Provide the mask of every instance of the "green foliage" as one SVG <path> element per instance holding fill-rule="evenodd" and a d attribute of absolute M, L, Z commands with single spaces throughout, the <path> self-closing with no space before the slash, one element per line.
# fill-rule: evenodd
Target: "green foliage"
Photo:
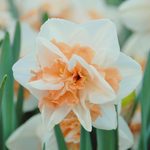
<path fill-rule="evenodd" d="M 0 149 L 3 149 L 4 145 L 3 138 L 3 127 L 2 116 L 2 112 L 1 108 L 3 108 L 1 106 L 4 92 L 4 88 L 6 83 L 7 77 L 7 76 L 6 74 L 3 78 L 1 83 L 0 84 L 0 140 L 1 138 L 0 143 Z"/>
<path fill-rule="evenodd" d="M 58 147 L 59 150 L 67 150 L 67 146 L 66 146 L 64 138 L 60 128 L 59 125 L 56 125 L 54 128 L 55 133 L 57 141 Z"/>
<path fill-rule="evenodd" d="M 143 84 L 140 96 L 140 102 L 142 110 L 142 129 L 141 133 L 139 146 L 139 150 L 147 150 L 148 148 L 147 149 L 149 142 L 148 144 L 148 140 L 150 136 L 150 135 L 148 131 L 150 130 L 150 90 L 149 92 L 150 88 L 150 54 L 149 54 L 147 63 L 144 75 Z"/>
<path fill-rule="evenodd" d="M 107 4 L 112 5 L 113 5 L 117 6 L 121 4 L 124 0 L 105 0 Z"/>
<path fill-rule="evenodd" d="M 22 109 L 23 111 L 23 106 L 24 94 L 24 88 L 21 86 L 20 85 L 18 92 L 17 100 L 16 105 L 16 116 L 17 126 L 21 125 L 21 124 L 23 113 Z"/>
<path fill-rule="evenodd" d="M 21 31 L 20 24 L 18 21 L 16 24 L 14 37 L 12 46 L 13 52 L 13 63 L 14 63 L 18 60 L 20 52 L 21 44 Z"/>
<path fill-rule="evenodd" d="M 13 17 L 17 19 L 19 18 L 19 16 L 17 8 L 14 2 L 14 0 L 7 0 L 9 5 L 10 12 L 11 12 Z"/>
<path fill-rule="evenodd" d="M 2 39 L 0 50 L 1 50 L 0 55 L 0 81 L 4 81 L 2 83 L 2 90 L 0 89 L 0 97 L 1 106 L 0 104 L 1 118 L 1 128 L 0 137 L 2 137 L 3 144 L 1 148 L 2 149 L 6 149 L 3 145 L 9 136 L 15 129 L 17 125 L 18 119 L 17 121 L 18 115 L 16 118 L 16 113 L 14 99 L 14 80 L 13 76 L 12 67 L 14 63 L 18 58 L 19 57 L 20 45 L 20 35 L 21 37 L 20 30 L 20 26 L 19 21 L 16 25 L 15 33 L 14 36 L 14 40 L 11 46 L 9 33 L 7 31 L 3 40 Z M 21 111 L 20 105 L 18 103 L 17 108 Z M 18 99 L 22 99 L 19 93 L 20 98 L 19 96 Z M 6 77 L 7 75 L 7 82 L 5 82 Z M 5 84 L 5 86 L 4 87 L 4 82 Z M 20 112 L 19 115 L 21 115 Z M 20 103 L 22 102 L 17 102 Z"/>
<path fill-rule="evenodd" d="M 14 128 L 15 123 L 14 121 L 15 113 L 14 108 L 14 104 L 13 97 L 14 99 L 13 84 L 13 77 L 12 68 L 11 70 L 13 63 L 12 65 L 13 60 L 12 55 L 12 50 L 11 48 L 9 35 L 10 34 L 6 33 L 4 40 L 2 44 L 2 49 L 0 59 L 0 80 L 2 80 L 2 77 L 6 74 L 8 75 L 7 82 L 5 86 L 3 96 L 2 107 L 3 131 L 3 137 L 4 141 L 6 140 L 11 133 Z"/>
<path fill-rule="evenodd" d="M 81 128 L 81 132 L 80 145 L 80 150 L 92 150 L 91 140 L 90 137 L 90 133 L 86 131 L 82 126 Z"/>
<path fill-rule="evenodd" d="M 49 16 L 47 12 L 46 12 L 42 14 L 42 19 L 41 20 L 42 24 L 48 20 Z"/>
<path fill-rule="evenodd" d="M 117 140 L 116 135 L 117 133 L 116 132 L 118 131 L 114 130 L 109 130 L 111 131 L 103 130 L 99 130 L 98 128 L 96 132 L 97 136 L 97 150 L 117 150 L 118 148 Z"/>

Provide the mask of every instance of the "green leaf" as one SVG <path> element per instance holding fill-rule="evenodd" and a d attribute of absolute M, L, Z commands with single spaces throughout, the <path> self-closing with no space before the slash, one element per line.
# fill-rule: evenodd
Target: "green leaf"
<path fill-rule="evenodd" d="M 17 100 L 16 105 L 16 111 L 17 125 L 20 126 L 21 124 L 23 113 L 23 108 L 24 94 L 24 88 L 21 86 L 20 85 L 18 92 Z"/>
<path fill-rule="evenodd" d="M 2 112 L 3 124 L 3 128 L 4 142 L 12 132 L 14 130 L 15 120 L 15 115 L 14 102 L 13 98 L 14 98 L 13 92 L 14 94 L 13 78 L 12 67 L 13 63 L 12 50 L 10 44 L 10 40 L 9 35 L 10 34 L 6 33 L 4 40 L 2 44 L 1 50 L 0 61 L 0 79 L 1 81 L 3 77 L 6 73 L 7 75 L 7 84 L 6 82 L 3 95 L 2 108 Z"/>
<path fill-rule="evenodd" d="M 20 24 L 18 21 L 16 24 L 14 38 L 12 47 L 13 55 L 13 63 L 15 63 L 18 59 L 20 54 L 21 42 L 21 29 Z"/>
<path fill-rule="evenodd" d="M 42 21 L 41 19 L 42 24 L 46 22 L 48 20 L 49 16 L 47 12 L 44 12 L 42 15 Z"/>
<path fill-rule="evenodd" d="M 16 6 L 14 2 L 14 0 L 7 0 L 9 5 L 9 8 L 14 18 L 18 19 L 19 18 L 19 14 Z"/>
<path fill-rule="evenodd" d="M 106 0 L 106 2 L 107 4 L 117 6 L 121 4 L 124 0 Z"/>
<path fill-rule="evenodd" d="M 116 130 L 103 130 L 97 129 L 96 134 L 97 132 L 97 144 L 98 148 L 96 149 L 101 150 L 119 150 L 119 135 L 118 131 L 119 133 L 118 128 L 118 115 L 117 116 L 117 126 Z M 116 113 L 118 114 L 117 105 L 116 107 L 115 105 Z"/>
<path fill-rule="evenodd" d="M 46 150 L 45 145 L 45 144 L 44 142 L 42 150 Z"/>
<path fill-rule="evenodd" d="M 3 97 L 4 89 L 6 83 L 7 77 L 7 75 L 5 75 L 2 80 L 1 84 L 0 85 L 0 149 L 2 150 L 4 146 L 3 137 L 3 129 L 2 131 L 3 127 L 2 117 L 2 113 L 1 106 Z"/>
<path fill-rule="evenodd" d="M 96 134 L 97 132 L 97 150 L 116 150 L 118 149 L 118 145 L 115 143 L 117 143 L 116 134 L 116 130 L 110 130 L 106 131 L 108 130 L 103 130 L 97 129 Z"/>
<path fill-rule="evenodd" d="M 7 79 L 7 75 L 4 75 L 4 76 L 0 85 L 0 110 L 1 108 L 2 100 L 4 89 L 5 84 Z"/>
<path fill-rule="evenodd" d="M 148 143 L 148 139 L 147 132 L 149 130 L 150 122 L 150 90 L 149 92 L 150 86 L 150 52 L 149 54 L 147 64 L 145 70 L 143 81 L 143 83 L 141 91 L 139 100 L 141 105 L 142 113 L 142 128 L 140 138 L 139 146 L 139 150 L 141 149 L 143 150 L 147 150 Z"/>
<path fill-rule="evenodd" d="M 59 126 L 60 125 L 56 125 L 54 128 L 55 133 L 56 137 L 59 150 L 67 150 L 67 148 L 63 135 Z"/>
<path fill-rule="evenodd" d="M 80 145 L 80 150 L 92 150 L 91 140 L 90 135 L 90 133 L 86 131 L 82 126 L 81 128 L 81 132 Z"/>

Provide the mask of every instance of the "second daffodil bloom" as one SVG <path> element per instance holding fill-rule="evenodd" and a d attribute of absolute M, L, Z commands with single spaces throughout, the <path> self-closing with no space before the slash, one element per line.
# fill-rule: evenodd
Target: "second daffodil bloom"
<path fill-rule="evenodd" d="M 39 99 L 39 107 L 45 123 L 48 125 L 49 129 L 53 128 L 57 124 L 59 123 L 72 111 L 78 118 L 81 124 L 86 130 L 91 131 L 92 125 L 101 129 L 115 129 L 117 124 L 116 117 L 116 113 L 114 104 L 119 100 L 126 96 L 135 89 L 141 78 L 141 67 L 133 60 L 131 58 L 120 52 L 117 36 L 116 29 L 113 23 L 106 19 L 93 21 L 83 24 L 78 24 L 61 19 L 50 19 L 42 25 L 40 32 L 37 38 L 37 51 L 30 54 L 21 59 L 13 66 L 13 70 L 15 79 L 30 91 L 35 96 Z"/>
<path fill-rule="evenodd" d="M 120 7 L 120 11 L 122 16 L 122 19 L 126 26 L 134 32 L 125 44 L 124 48 L 124 52 L 131 56 L 140 63 L 143 69 L 144 69 L 147 57 L 147 55 L 150 49 L 150 18 L 150 1 L 148 0 L 127 0 L 129 1 L 125 1 Z"/>
<path fill-rule="evenodd" d="M 58 146 L 54 130 L 51 130 L 51 132 L 47 132 L 47 130 L 42 122 L 42 119 L 40 114 L 39 114 L 32 117 L 27 121 L 13 133 L 12 134 L 8 139 L 6 143 L 7 147 L 11 150 L 24 150 L 28 149 L 37 150 L 42 150 L 42 148 L 45 142 L 45 149 L 48 150 L 58 150 Z M 71 112 L 65 118 L 60 124 L 61 129 L 64 136 L 65 142 L 68 149 L 69 150 L 79 150 L 80 144 L 80 123 L 75 115 Z M 125 150 L 131 147 L 133 143 L 133 138 L 131 133 L 128 127 L 123 118 L 119 117 L 119 150 Z"/>

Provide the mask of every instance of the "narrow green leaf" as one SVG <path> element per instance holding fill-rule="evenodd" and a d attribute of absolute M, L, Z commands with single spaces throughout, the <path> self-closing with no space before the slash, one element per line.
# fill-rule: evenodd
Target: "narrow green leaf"
<path fill-rule="evenodd" d="M 21 44 L 21 29 L 20 24 L 18 21 L 16 24 L 14 38 L 12 47 L 13 55 L 13 63 L 14 63 L 18 60 L 20 52 Z"/>
<path fill-rule="evenodd" d="M 49 16 L 47 12 L 44 12 L 42 15 L 42 21 L 41 19 L 42 24 L 46 22 L 48 20 Z"/>
<path fill-rule="evenodd" d="M 143 81 L 143 85 L 141 91 L 139 100 L 141 105 L 142 111 L 142 129 L 140 137 L 139 146 L 139 150 L 147 150 L 148 143 L 148 139 L 147 132 L 149 128 L 150 124 L 150 91 L 149 93 L 150 85 L 150 52 L 149 54 L 147 64 L 145 70 Z"/>
<path fill-rule="evenodd" d="M 97 150 L 119 150 L 119 145 L 118 130 L 118 115 L 117 117 L 117 126 L 116 130 L 102 130 L 98 129 L 96 130 L 97 138 Z M 116 109 L 117 114 L 118 114 L 117 107 L 117 106 L 115 107 Z"/>
<path fill-rule="evenodd" d="M 17 100 L 16 105 L 16 112 L 17 122 L 17 126 L 21 125 L 22 118 L 23 114 L 23 108 L 24 94 L 24 88 L 21 86 L 20 85 L 18 92 Z"/>
<path fill-rule="evenodd" d="M 5 84 L 7 79 L 7 75 L 4 75 L 4 76 L 0 85 L 0 110 L 1 108 L 2 100 L 4 89 Z"/>
<path fill-rule="evenodd" d="M 14 102 L 13 98 L 14 98 L 13 92 L 14 94 L 13 79 L 12 67 L 13 63 L 12 50 L 10 44 L 10 40 L 9 35 L 10 34 L 6 33 L 4 40 L 2 44 L 1 50 L 0 61 L 0 79 L 1 81 L 3 77 L 6 73 L 8 75 L 7 80 L 7 84 L 6 82 L 4 90 L 5 92 L 3 94 L 2 109 L 3 127 L 3 133 L 4 143 L 7 138 L 12 132 L 14 130 L 15 120 L 15 115 Z"/>
<path fill-rule="evenodd" d="M 15 3 L 14 4 L 14 0 L 7 0 L 9 5 L 9 8 L 14 18 L 18 19 L 19 18 L 19 14 Z"/>
<path fill-rule="evenodd" d="M 106 2 L 108 5 L 112 5 L 117 6 L 123 2 L 125 0 L 106 0 Z"/>
<path fill-rule="evenodd" d="M 92 150 L 91 140 L 90 135 L 90 133 L 86 131 L 82 126 L 81 128 L 81 132 L 80 145 L 80 150 Z"/>
<path fill-rule="evenodd" d="M 63 135 L 59 126 L 60 125 L 56 125 L 54 128 L 56 137 L 59 150 L 67 150 L 67 148 Z"/>
<path fill-rule="evenodd" d="M 117 143 L 116 135 L 116 131 L 114 130 L 110 130 L 106 131 L 108 130 L 102 130 L 98 129 L 96 130 L 97 136 L 97 150 L 117 150 L 116 147 L 118 147 L 116 143 Z"/>
<path fill-rule="evenodd" d="M 0 48 L 3 42 L 3 40 L 0 40 Z"/>
<path fill-rule="evenodd" d="M 43 148 L 41 149 L 46 150 L 45 146 L 45 142 L 43 145 Z"/>
<path fill-rule="evenodd" d="M 2 112 L 1 107 L 3 95 L 5 84 L 7 79 L 7 75 L 6 74 L 3 78 L 3 79 L 0 85 L 0 149 L 2 150 L 4 146 L 3 137 L 3 129 L 2 131 L 3 127 L 2 116 Z"/>

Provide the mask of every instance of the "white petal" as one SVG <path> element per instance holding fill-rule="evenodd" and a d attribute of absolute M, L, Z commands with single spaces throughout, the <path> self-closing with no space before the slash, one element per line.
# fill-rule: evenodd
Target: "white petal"
<path fill-rule="evenodd" d="M 23 111 L 26 112 L 31 111 L 38 107 L 38 102 L 36 98 L 30 94 L 28 98 L 25 98 L 23 105 Z"/>
<path fill-rule="evenodd" d="M 81 124 L 86 130 L 90 132 L 92 129 L 92 124 L 90 112 L 86 106 L 85 103 L 86 93 L 83 91 L 81 91 L 80 94 L 80 103 L 77 105 L 73 107 L 73 112 L 75 113 L 79 120 Z"/>
<path fill-rule="evenodd" d="M 48 133 L 50 137 L 46 140 L 48 141 L 45 141 L 45 149 L 47 150 L 51 149 L 49 150 L 59 150 L 58 147 L 57 141 L 54 130 L 51 130 L 50 133 Z"/>
<path fill-rule="evenodd" d="M 140 82 L 142 77 L 142 71 L 140 65 L 138 63 L 128 56 L 122 53 L 120 53 L 120 57 L 119 58 L 113 66 L 118 69 L 118 70 L 121 75 L 121 79 L 122 78 L 119 85 L 120 87 L 119 86 L 119 91 L 117 92 L 118 96 L 117 95 L 117 100 L 120 100 L 126 96 L 128 96 L 132 91 L 136 89 L 136 88 Z"/>
<path fill-rule="evenodd" d="M 33 75 L 31 71 L 38 71 L 39 69 L 39 67 L 37 63 L 36 58 L 34 53 L 30 53 L 32 54 L 26 55 L 26 56 L 22 58 L 14 64 L 12 70 L 13 70 L 13 74 L 16 81 L 17 81 L 23 86 L 27 88 L 28 88 L 27 84 L 31 79 L 31 78 Z"/>
<path fill-rule="evenodd" d="M 125 121 L 122 117 L 119 117 L 119 150 L 126 150 L 132 147 L 133 143 L 134 143 L 133 138 L 133 136 L 128 126 Z"/>
<path fill-rule="evenodd" d="M 42 80 L 39 79 L 39 80 L 29 82 L 28 85 L 29 86 L 30 86 L 35 89 L 40 90 L 57 90 L 61 89 L 64 85 L 65 84 L 61 82 L 57 84 L 53 84 L 49 82 L 46 81 L 46 82 Z"/>
<path fill-rule="evenodd" d="M 89 74 L 92 79 L 93 77 L 93 72 L 90 65 L 82 58 L 81 57 L 77 55 L 73 55 L 69 61 L 68 64 L 68 70 L 71 71 L 73 70 L 75 66 L 79 63 L 85 70 L 86 68 L 86 70 Z"/>
<path fill-rule="evenodd" d="M 112 63 L 117 59 L 119 55 L 120 49 L 118 41 L 117 34 L 115 26 L 110 20 L 106 19 L 102 19 L 100 20 L 93 21 L 82 25 L 88 31 L 93 47 L 92 47 L 95 52 L 94 64 L 95 63 L 104 66 L 106 66 Z"/>
<path fill-rule="evenodd" d="M 35 51 L 36 47 L 35 44 L 36 46 L 35 42 L 36 44 L 36 38 L 37 34 L 29 25 L 29 24 L 22 22 L 21 25 L 21 29 L 22 33 L 21 36 L 22 34 L 21 39 L 21 52 L 20 57 L 22 57 L 28 54 L 29 52 L 34 51 Z"/>
<path fill-rule="evenodd" d="M 116 96 L 115 92 L 114 91 L 110 85 L 105 81 L 101 74 L 97 72 L 97 70 L 93 67 L 91 67 L 93 72 L 94 76 L 93 80 L 91 80 L 88 86 L 88 97 L 90 102 L 93 103 L 98 104 L 102 104 L 114 101 L 114 100 Z"/>
<path fill-rule="evenodd" d="M 40 146 L 42 150 L 42 143 L 38 137 L 37 134 L 37 130 L 41 124 L 41 116 L 39 115 L 37 115 L 35 116 L 30 119 L 24 124 L 15 131 L 9 138 L 6 143 L 7 147 L 11 150 L 26 150 L 28 149 L 37 150 Z"/>
<path fill-rule="evenodd" d="M 116 129 L 117 125 L 117 119 L 115 107 L 113 104 L 102 104 L 104 105 L 100 105 L 100 108 L 101 116 L 100 116 L 92 123 L 94 127 L 100 129 L 109 130 Z"/>
<path fill-rule="evenodd" d="M 68 42 L 72 36 L 72 35 L 76 29 L 77 25 L 77 24 L 74 23 L 66 20 L 60 19 L 49 19 L 47 22 L 42 25 L 39 35 L 39 37 L 43 37 L 44 38 L 48 40 L 46 41 L 51 41 L 52 39 L 56 39 L 58 41 L 63 41 L 68 43 Z"/>
<path fill-rule="evenodd" d="M 127 41 L 124 46 L 123 50 L 127 55 L 131 56 L 137 60 L 137 61 L 140 60 L 138 61 L 142 60 L 146 60 L 148 53 L 150 50 L 150 41 L 149 43 L 150 37 L 150 33 L 136 33 L 132 35 L 131 36 Z"/>
<path fill-rule="evenodd" d="M 47 91 L 43 91 L 41 90 L 35 89 L 28 85 L 29 82 L 33 76 L 32 71 L 36 71 L 35 72 L 39 70 L 39 65 L 37 63 L 36 56 L 35 58 L 35 53 L 32 53 L 22 58 L 17 62 L 14 64 L 13 69 L 12 67 L 14 77 L 16 81 L 17 81 L 23 86 L 26 88 L 38 99 L 42 98 L 46 93 L 47 95 Z"/>
<path fill-rule="evenodd" d="M 44 39 L 43 37 L 39 37 L 37 38 L 38 52 L 37 56 L 39 61 L 39 62 L 41 66 L 41 67 L 50 66 L 52 65 L 57 58 L 61 58 L 65 61 L 67 61 L 67 59 L 63 53 L 52 43 L 51 44 L 50 40 Z"/>
<path fill-rule="evenodd" d="M 71 110 L 71 109 L 68 105 L 64 104 L 65 105 L 61 106 L 60 107 L 55 109 L 47 107 L 48 106 L 43 106 L 41 113 L 42 113 L 42 116 L 44 123 L 49 129 L 50 130 L 57 124 L 61 122 Z"/>
<path fill-rule="evenodd" d="M 82 105 L 78 104 L 77 106 L 73 108 L 73 111 L 77 116 L 81 124 L 87 131 L 91 132 L 92 128 L 91 122 L 91 118 L 89 110 L 84 108 L 83 107 Z"/>
<path fill-rule="evenodd" d="M 122 17 L 122 19 L 127 26 L 128 27 L 133 30 L 136 31 L 143 31 L 150 30 L 150 25 L 149 27 L 150 22 L 149 17 L 150 19 L 150 1 L 146 0 L 129 0 L 125 2 L 121 5 L 120 9 Z"/>

